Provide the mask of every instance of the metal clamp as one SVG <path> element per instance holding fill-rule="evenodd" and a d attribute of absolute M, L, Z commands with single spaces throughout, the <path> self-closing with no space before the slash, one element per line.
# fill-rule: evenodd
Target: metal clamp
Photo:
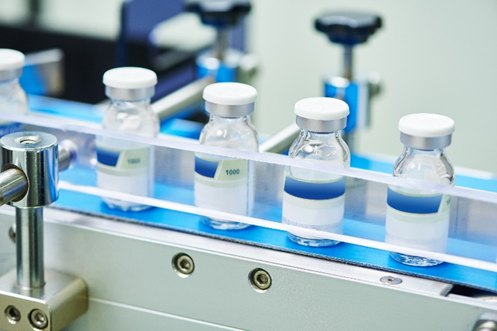
<path fill-rule="evenodd" d="M 2 157 L 0 179 L 0 204 L 8 203 L 16 208 L 16 244 L 17 268 L 0 278 L 0 301 L 4 316 L 0 315 L 0 330 L 59 330 L 68 325 L 87 310 L 87 286 L 81 279 L 49 270 L 45 279 L 43 240 L 43 207 L 52 204 L 58 197 L 58 171 L 68 168 L 74 157 L 74 151 L 58 147 L 57 140 L 53 135 L 40 132 L 17 132 L 1 137 L 0 144 Z"/>

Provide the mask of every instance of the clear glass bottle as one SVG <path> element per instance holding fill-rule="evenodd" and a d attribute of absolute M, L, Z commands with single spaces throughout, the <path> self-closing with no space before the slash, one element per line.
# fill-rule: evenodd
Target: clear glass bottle
<path fill-rule="evenodd" d="M 106 95 L 111 99 L 111 103 L 104 115 L 102 125 L 107 130 L 124 132 L 134 135 L 149 137 L 156 137 L 159 131 L 159 117 L 151 110 L 150 99 L 154 94 L 158 76 L 152 71 L 147 69 L 134 67 L 122 67 L 109 70 L 103 75 L 103 82 L 106 86 Z M 154 180 L 154 152 L 153 147 L 142 143 L 108 137 L 99 136 L 96 141 L 97 163 L 97 185 L 101 188 L 142 196 L 153 196 Z M 111 208 L 115 208 L 127 211 L 137 211 L 146 209 L 150 206 L 115 199 L 103 198 L 104 202 Z"/>
<path fill-rule="evenodd" d="M 257 97 L 257 90 L 249 85 L 238 83 L 218 83 L 207 86 L 203 93 L 206 111 L 210 114 L 210 119 L 203 129 L 200 136 L 200 144 L 254 152 L 258 152 L 258 134 L 250 119 L 250 115 L 254 110 L 254 103 Z M 195 156 L 195 180 L 194 184 L 195 198 L 195 205 L 199 207 L 241 215 L 250 215 L 252 211 L 254 198 L 253 181 L 253 168 L 248 160 L 228 158 L 215 155 L 198 153 Z M 202 218 L 203 223 L 216 229 L 229 230 L 234 230 L 246 228 L 247 224 L 208 218 Z"/>
<path fill-rule="evenodd" d="M 390 186 L 388 190 L 387 205 L 386 232 L 385 241 L 391 244 L 434 252 L 444 253 L 446 250 L 448 237 L 450 213 L 450 197 L 442 194 L 435 194 L 421 190 Z M 454 121 L 448 117 L 436 114 L 427 114 L 421 113 L 404 116 L 399 122 L 400 140 L 405 146 L 404 151 L 394 165 L 393 176 L 421 180 L 437 184 L 454 185 L 455 177 L 453 166 L 447 158 L 444 149 L 450 145 L 453 132 L 455 128 Z M 401 263 L 413 266 L 434 266 L 443 262 L 427 258 L 392 252 L 390 257 Z"/>
<path fill-rule="evenodd" d="M 342 234 L 345 194 L 345 177 L 338 175 L 288 166 L 285 170 L 285 180 L 283 198 L 283 223 L 301 227 Z M 290 147 L 289 154 L 291 158 L 307 160 L 342 167 L 350 167 L 350 152 L 340 133 L 345 127 L 349 109 L 346 103 L 338 99 L 321 97 L 300 100 L 295 104 L 296 123 L 301 129 L 299 136 Z M 337 245 L 339 241 L 307 236 L 296 231 L 288 232 L 289 239 L 298 244 L 306 246 L 319 247 Z"/>
<path fill-rule="evenodd" d="M 25 60 L 24 54 L 18 51 L 10 49 L 0 49 L 0 111 L 6 113 L 13 113 L 22 114 L 26 113 L 28 109 L 26 93 L 19 84 L 19 77 L 21 76 Z M 9 121 L 0 121 L 0 137 L 13 132 L 22 131 L 23 128 L 22 123 L 16 123 Z"/>

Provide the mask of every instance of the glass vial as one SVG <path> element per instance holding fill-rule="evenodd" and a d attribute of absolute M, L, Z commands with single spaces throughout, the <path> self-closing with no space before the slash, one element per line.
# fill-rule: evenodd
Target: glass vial
<path fill-rule="evenodd" d="M 254 110 L 254 103 L 257 97 L 257 90 L 249 85 L 238 83 L 218 83 L 207 86 L 204 90 L 205 108 L 210 115 L 209 121 L 202 130 L 199 140 L 200 144 L 254 152 L 258 152 L 258 134 L 250 119 L 250 115 Z M 195 157 L 195 178 L 194 185 L 195 205 L 199 207 L 241 215 L 250 215 L 252 211 L 254 198 L 253 183 L 253 168 L 248 160 L 230 158 L 207 154 L 197 153 Z M 246 228 L 248 224 L 207 218 L 201 220 L 207 225 L 216 229 L 229 230 L 234 230 Z"/>
<path fill-rule="evenodd" d="M 421 190 L 390 186 L 388 189 L 387 202 L 386 234 L 385 241 L 391 244 L 433 252 L 445 253 L 447 245 L 450 214 L 450 196 L 425 192 Z M 405 146 L 404 151 L 394 165 L 393 176 L 421 180 L 437 184 L 454 185 L 455 177 L 453 166 L 447 158 L 444 149 L 450 145 L 455 126 L 454 121 L 448 117 L 436 114 L 419 113 L 405 116 L 399 121 L 400 139 Z M 392 252 L 390 254 L 393 259 L 404 264 L 414 266 L 433 266 L 442 263 L 442 261 Z"/>
<path fill-rule="evenodd" d="M 342 234 L 345 196 L 345 177 L 338 175 L 288 166 L 285 170 L 285 179 L 283 197 L 283 223 L 301 227 Z M 296 123 L 301 129 L 300 134 L 291 146 L 289 152 L 290 158 L 301 159 L 342 167 L 350 167 L 350 150 L 342 138 L 341 131 L 345 128 L 349 109 L 348 105 L 339 99 L 319 97 L 300 100 L 295 104 Z M 300 233 L 296 230 L 288 233 L 289 239 L 298 244 L 306 246 L 319 247 L 337 245 L 338 241 L 305 235 Z"/>
<path fill-rule="evenodd" d="M 122 67 L 109 70 L 103 75 L 103 82 L 106 87 L 105 93 L 111 100 L 110 105 L 104 115 L 102 125 L 104 129 L 148 137 L 156 137 L 159 131 L 159 117 L 151 110 L 150 99 L 154 94 L 158 76 L 152 71 L 147 69 L 135 67 Z M 153 196 L 154 180 L 154 152 L 153 147 L 142 143 L 108 137 L 99 136 L 96 141 L 97 163 L 97 185 L 101 188 L 142 196 Z M 103 198 L 104 202 L 111 208 L 120 209 L 124 211 L 137 211 L 145 209 L 150 206 L 115 199 Z"/>
<path fill-rule="evenodd" d="M 27 99 L 25 91 L 22 88 L 19 83 L 19 77 L 21 76 L 25 60 L 24 54 L 18 51 L 10 49 L 0 49 L 0 111 L 4 113 L 10 113 L 25 114 L 27 111 Z M 0 121 L 0 137 L 13 132 L 22 131 L 23 128 L 22 123 L 16 123 L 8 121 Z"/>

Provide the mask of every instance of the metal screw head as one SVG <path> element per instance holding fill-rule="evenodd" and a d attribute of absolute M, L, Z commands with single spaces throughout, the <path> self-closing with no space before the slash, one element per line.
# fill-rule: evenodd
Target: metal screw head
<path fill-rule="evenodd" d="M 271 286 L 272 284 L 272 279 L 269 273 L 263 269 L 258 268 L 253 270 L 252 270 L 249 275 L 249 279 L 251 284 L 254 288 L 256 291 L 263 292 L 267 291 Z"/>
<path fill-rule="evenodd" d="M 16 241 L 16 227 L 15 222 L 9 229 L 8 233 L 9 237 L 14 244 Z"/>
<path fill-rule="evenodd" d="M 188 255 L 184 253 L 178 253 L 173 259 L 172 263 L 174 268 L 178 273 L 180 276 L 184 276 L 185 277 L 193 273 L 195 267 L 193 259 Z"/>
<path fill-rule="evenodd" d="M 14 306 L 10 305 L 5 309 L 5 315 L 9 323 L 14 324 L 16 324 L 21 319 L 21 315 L 20 311 Z"/>
<path fill-rule="evenodd" d="M 380 280 L 382 283 L 390 285 L 397 285 L 402 283 L 402 280 L 403 279 L 392 276 L 385 276 L 380 279 Z"/>
<path fill-rule="evenodd" d="M 33 309 L 29 315 L 29 320 L 32 326 L 38 329 L 45 329 L 48 325 L 48 318 L 44 312 L 38 309 Z"/>

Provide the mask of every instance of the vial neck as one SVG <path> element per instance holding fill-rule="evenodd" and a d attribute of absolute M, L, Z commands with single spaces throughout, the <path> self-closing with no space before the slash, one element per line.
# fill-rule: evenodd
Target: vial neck
<path fill-rule="evenodd" d="M 210 115 L 210 121 L 222 122 L 235 124 L 236 123 L 241 123 L 250 121 L 250 115 L 243 116 L 237 117 L 225 117 L 217 115 L 211 114 Z"/>
<path fill-rule="evenodd" d="M 444 155 L 445 151 L 446 150 L 441 148 L 439 149 L 431 149 L 427 150 L 414 148 L 409 146 L 404 146 L 404 153 L 408 154 L 409 155 L 422 155 L 422 154 L 426 155 L 435 156 L 440 156 Z"/>
<path fill-rule="evenodd" d="M 143 109 L 145 110 L 150 109 L 150 104 L 151 100 L 149 97 L 148 99 L 134 100 L 130 101 L 126 100 L 115 99 L 111 99 L 111 107 L 112 107 L 117 111 L 126 111 L 139 109 Z"/>
<path fill-rule="evenodd" d="M 303 129 L 301 129 L 300 136 L 307 140 L 317 140 L 325 142 L 326 141 L 331 141 L 342 140 L 341 131 L 321 132 L 315 132 Z"/>
<path fill-rule="evenodd" d="M 441 154 L 445 153 L 445 149 L 444 148 L 428 149 L 421 149 L 408 146 L 404 146 L 404 151 L 409 153 L 424 154 Z"/>

